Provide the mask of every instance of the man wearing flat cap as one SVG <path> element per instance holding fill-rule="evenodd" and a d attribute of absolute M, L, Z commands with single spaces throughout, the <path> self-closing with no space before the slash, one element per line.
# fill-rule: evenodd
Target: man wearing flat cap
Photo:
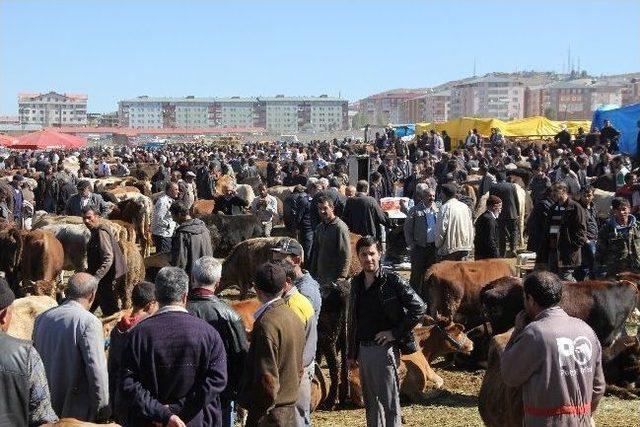
<path fill-rule="evenodd" d="M 0 278 L 0 349 L 0 391 L 0 426 L 17 426 L 38 425 L 57 422 L 58 418 L 52 408 L 47 380 L 42 360 L 30 341 L 23 340 L 12 337 L 7 334 L 10 325 L 13 309 L 12 304 L 15 298 L 5 279 Z"/>
<path fill-rule="evenodd" d="M 303 351 L 305 343 L 305 334 L 303 322 L 286 303 L 282 296 L 286 280 L 286 273 L 282 266 L 269 261 L 258 268 L 254 283 L 257 296 L 262 304 L 254 315 L 255 321 L 251 339 L 251 344 L 246 358 L 245 371 L 238 401 L 240 405 L 249 410 L 246 426 L 295 426 L 295 409 L 303 367 Z"/>

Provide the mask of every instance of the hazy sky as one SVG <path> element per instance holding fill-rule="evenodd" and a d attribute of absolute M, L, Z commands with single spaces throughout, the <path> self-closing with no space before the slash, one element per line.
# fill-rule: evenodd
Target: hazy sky
<path fill-rule="evenodd" d="M 367 1 L 230 2 L 180 1 L 0 1 L 0 114 L 17 115 L 17 93 L 28 91 L 80 92 L 89 94 L 89 112 L 116 111 L 118 100 L 142 95 L 175 96 L 339 95 L 352 101 L 380 91 L 400 87 L 426 87 L 471 75 L 475 57 L 477 73 L 529 69 L 562 71 L 570 44 L 573 59 L 580 58 L 582 68 L 595 75 L 640 71 L 640 1 L 495 1 L 385 2 Z"/>

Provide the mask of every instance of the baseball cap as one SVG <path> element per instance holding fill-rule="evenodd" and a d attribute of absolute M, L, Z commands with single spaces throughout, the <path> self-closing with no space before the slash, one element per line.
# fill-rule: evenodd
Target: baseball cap
<path fill-rule="evenodd" d="M 286 273 L 282 267 L 272 262 L 267 262 L 258 267 L 255 278 L 255 288 L 269 294 L 276 294 L 284 288 L 286 280 Z"/>
<path fill-rule="evenodd" d="M 0 310 L 3 310 L 11 305 L 15 299 L 15 295 L 4 278 L 0 278 Z"/>
<path fill-rule="evenodd" d="M 300 243 L 296 240 L 291 238 L 281 240 L 274 248 L 270 249 L 275 252 L 297 256 L 303 256 L 303 249 Z"/>

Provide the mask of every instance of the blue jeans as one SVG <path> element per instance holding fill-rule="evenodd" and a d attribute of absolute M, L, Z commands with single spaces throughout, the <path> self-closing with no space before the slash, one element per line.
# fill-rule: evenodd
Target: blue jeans
<path fill-rule="evenodd" d="M 581 266 L 576 270 L 575 276 L 576 280 L 580 281 L 595 277 L 594 265 L 595 261 L 596 245 L 597 242 L 594 240 L 590 240 L 582 246 L 581 250 L 582 262 Z"/>
<path fill-rule="evenodd" d="M 235 422 L 235 403 L 236 402 L 224 399 L 221 399 L 222 421 L 222 427 L 233 427 Z"/>

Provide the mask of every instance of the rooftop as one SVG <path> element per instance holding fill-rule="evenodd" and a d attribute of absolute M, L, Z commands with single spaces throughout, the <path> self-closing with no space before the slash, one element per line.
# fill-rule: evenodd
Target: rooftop
<path fill-rule="evenodd" d="M 206 103 L 212 103 L 216 102 L 225 103 L 248 103 L 261 101 L 270 102 L 326 102 L 330 101 L 337 102 L 348 102 L 345 99 L 325 96 L 307 97 L 288 97 L 279 95 L 274 97 L 195 97 L 191 96 L 183 97 L 158 97 L 140 96 L 136 98 L 119 101 L 122 103 L 166 103 L 183 104 Z"/>

